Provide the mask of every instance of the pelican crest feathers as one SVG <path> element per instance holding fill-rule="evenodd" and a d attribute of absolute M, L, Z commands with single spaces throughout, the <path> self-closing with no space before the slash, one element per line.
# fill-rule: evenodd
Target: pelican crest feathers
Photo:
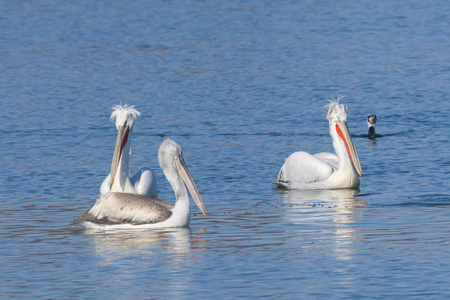
<path fill-rule="evenodd" d="M 119 124 L 123 125 L 126 122 L 131 126 L 133 122 L 137 117 L 141 115 L 141 113 L 134 108 L 134 105 L 130 105 L 126 104 L 124 105 L 115 105 L 112 107 L 113 111 L 111 115 L 110 119 L 116 119 L 116 128 Z"/>
<path fill-rule="evenodd" d="M 329 104 L 325 105 L 324 108 L 327 109 L 328 109 L 327 118 L 329 120 L 331 116 L 331 114 L 334 110 L 338 109 L 342 110 L 342 112 L 346 114 L 347 112 L 347 107 L 344 105 L 339 103 L 339 101 L 345 96 L 337 96 L 339 97 L 335 98 L 334 97 L 328 100 L 329 102 Z"/>
<path fill-rule="evenodd" d="M 280 170 L 277 180 L 278 185 L 286 188 L 301 189 L 328 189 L 351 188 L 358 188 L 360 183 L 358 176 L 362 175 L 361 167 L 359 159 L 348 129 L 347 122 L 347 109 L 345 105 L 339 103 L 343 97 L 341 96 L 336 99 L 332 98 L 324 108 L 328 108 L 327 117 L 329 124 L 330 135 L 333 141 L 333 146 L 337 154 L 323 152 L 312 155 L 303 151 L 293 152 L 286 160 Z"/>

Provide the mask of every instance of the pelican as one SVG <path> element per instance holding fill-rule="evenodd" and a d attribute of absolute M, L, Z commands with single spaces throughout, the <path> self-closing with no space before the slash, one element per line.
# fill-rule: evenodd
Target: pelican
<path fill-rule="evenodd" d="M 358 175 L 362 175 L 361 165 L 347 126 L 347 107 L 339 102 L 342 97 L 335 100 L 331 100 L 329 104 L 324 107 L 328 109 L 327 119 L 329 120 L 330 134 L 333 140 L 333 144 L 336 154 L 323 152 L 314 155 L 304 152 L 296 152 L 290 155 L 285 161 L 278 174 L 277 183 L 278 186 L 290 189 L 338 189 L 351 188 L 355 189 L 359 187 L 360 183 Z"/>
<path fill-rule="evenodd" d="M 374 139 L 376 136 L 375 130 L 375 126 L 377 119 L 376 115 L 369 115 L 367 120 L 368 130 L 368 138 L 370 139 Z"/>
<path fill-rule="evenodd" d="M 183 158 L 181 147 L 176 143 L 170 139 L 166 139 L 161 145 L 159 149 L 158 157 L 161 168 L 172 187 L 175 193 L 176 199 L 175 206 L 156 199 L 137 194 L 110 192 L 99 196 L 91 208 L 82 214 L 77 220 L 104 225 L 122 225 L 131 226 L 140 225 L 145 228 L 182 227 L 189 225 L 190 221 L 190 210 L 188 190 L 192 198 L 206 218 L 207 214 L 203 202 L 196 186 L 188 170 Z M 86 227 L 90 227 L 86 222 Z"/>
<path fill-rule="evenodd" d="M 111 168 L 111 172 L 104 180 L 100 188 L 100 193 L 105 194 L 109 192 L 116 192 L 138 194 L 150 197 L 156 198 L 158 195 L 156 180 L 155 176 L 151 169 L 144 167 L 137 171 L 130 178 L 129 163 L 131 148 L 131 135 L 133 131 L 133 122 L 140 113 L 133 106 L 125 105 L 114 105 L 111 119 L 116 119 L 116 127 L 118 131 L 116 143 Z"/>

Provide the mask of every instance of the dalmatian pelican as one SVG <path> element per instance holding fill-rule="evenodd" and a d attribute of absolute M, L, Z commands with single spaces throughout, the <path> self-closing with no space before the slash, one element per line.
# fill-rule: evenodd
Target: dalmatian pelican
<path fill-rule="evenodd" d="M 280 187 L 291 189 L 344 189 L 348 188 L 355 189 L 359 187 L 360 181 L 358 176 L 362 175 L 361 167 L 357 152 L 354 145 L 347 126 L 347 107 L 339 102 L 342 96 L 335 100 L 331 100 L 329 104 L 325 106 L 328 110 L 327 119 L 329 120 L 330 132 L 336 154 L 323 152 L 314 155 L 304 152 L 296 152 L 290 155 L 285 161 L 279 172 L 276 184 Z"/>
<path fill-rule="evenodd" d="M 136 117 L 142 115 L 134 107 L 135 106 L 125 105 L 117 105 L 113 106 L 113 111 L 110 118 L 116 120 L 117 136 L 116 143 L 111 168 L 111 172 L 105 179 L 101 185 L 100 190 L 101 195 L 109 192 L 113 192 L 139 194 L 150 197 L 157 198 L 158 192 L 155 175 L 151 169 L 144 167 L 137 171 L 130 177 L 129 163 L 131 152 L 131 135 L 133 131 L 133 124 Z"/>
<path fill-rule="evenodd" d="M 105 194 L 100 195 L 92 206 L 77 219 L 76 223 L 80 222 L 87 227 L 106 226 L 123 227 L 127 228 L 131 227 L 148 228 L 181 227 L 188 226 L 190 222 L 190 208 L 188 192 L 206 218 L 207 214 L 201 197 L 184 161 L 181 147 L 171 139 L 166 139 L 161 145 L 159 149 L 158 157 L 161 168 L 174 191 L 176 200 L 174 205 L 169 204 L 153 198 L 141 195 L 128 193 L 120 193 L 112 191 Z"/>

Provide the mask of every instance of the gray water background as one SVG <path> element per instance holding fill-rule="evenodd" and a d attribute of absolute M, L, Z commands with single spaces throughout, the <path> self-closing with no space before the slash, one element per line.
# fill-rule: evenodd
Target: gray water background
<path fill-rule="evenodd" d="M 445 1 L 89 1 L 37 1 L 1 1 L 0 18 L 0 134 L 2 161 L 0 169 L 0 296 L 6 298 L 50 299 L 75 298 L 152 299 L 271 298 L 447 298 L 450 294 L 450 163 L 448 145 L 450 101 L 450 5 Z M 131 167 L 149 166 L 156 172 L 161 199 L 172 203 L 174 196 L 157 163 L 157 149 L 164 138 L 171 137 L 183 147 L 185 160 L 205 202 L 209 216 L 205 219 L 194 205 L 190 228 L 95 233 L 69 224 L 94 202 L 102 181 L 109 171 L 116 131 L 109 118 L 113 104 L 133 104 L 143 115 L 136 121 L 132 141 Z M 359 191 L 280 191 L 272 185 L 285 158 L 294 151 L 333 152 L 324 106 L 329 98 L 342 95 L 349 111 L 348 122 L 364 171 Z M 383 136 L 373 141 L 364 138 L 367 114 L 378 115 L 377 133 Z"/>

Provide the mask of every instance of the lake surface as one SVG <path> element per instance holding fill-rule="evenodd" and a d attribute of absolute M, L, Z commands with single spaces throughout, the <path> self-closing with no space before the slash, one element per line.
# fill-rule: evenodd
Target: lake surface
<path fill-rule="evenodd" d="M 448 298 L 450 294 L 450 160 L 448 129 L 450 125 L 450 5 L 447 1 L 180 1 L 90 1 L 60 2 L 40 0 L 36 1 L 2 1 L 0 13 L 0 89 L 2 166 L 0 170 L 0 297 L 5 298 L 50 299 L 139 299 L 284 298 L 288 299 L 341 298 Z M 131 168 L 150 167 L 156 172 L 161 199 L 173 203 L 174 195 L 157 162 L 157 150 L 164 138 L 171 137 L 183 147 L 185 160 L 203 198 L 209 216 L 205 219 L 192 202 L 191 227 L 159 230 L 91 231 L 69 225 L 94 202 L 104 177 L 109 173 L 117 129 L 109 119 L 113 104 L 133 104 L 142 114 L 135 122 L 132 144 Z M 282 191 L 273 186 L 283 161 L 294 151 L 333 152 L 324 106 L 330 98 L 342 95 L 349 111 L 348 125 L 361 161 L 363 173 L 360 190 L 310 191 Z M 376 114 L 378 139 L 365 138 L 367 114 Z"/>

